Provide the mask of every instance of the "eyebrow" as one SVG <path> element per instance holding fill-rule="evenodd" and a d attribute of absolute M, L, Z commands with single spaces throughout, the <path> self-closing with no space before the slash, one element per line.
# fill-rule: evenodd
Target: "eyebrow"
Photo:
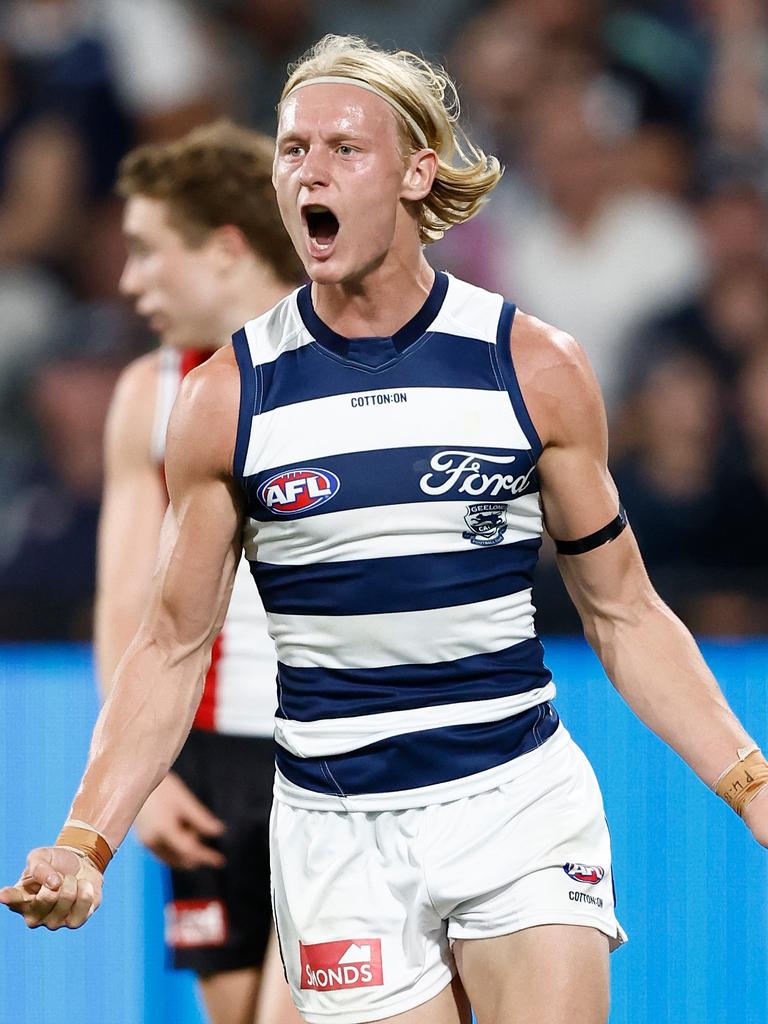
<path fill-rule="evenodd" d="M 371 133 L 362 131 L 355 129 L 351 129 L 346 131 L 335 130 L 331 133 L 323 135 L 323 141 L 331 144 L 351 139 L 356 140 L 363 140 L 371 138 Z M 293 129 L 277 136 L 277 146 L 283 145 L 287 142 L 301 141 L 305 138 L 306 133 Z"/>

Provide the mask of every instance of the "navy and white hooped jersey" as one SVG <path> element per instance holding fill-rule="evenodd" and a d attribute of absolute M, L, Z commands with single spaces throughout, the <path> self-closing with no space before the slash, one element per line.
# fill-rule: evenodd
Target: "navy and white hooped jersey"
<path fill-rule="evenodd" d="M 297 806 L 373 810 L 440 802 L 496 786 L 522 769 L 516 759 L 537 749 L 559 726 L 551 700 L 555 691 L 534 629 L 531 587 L 542 531 L 536 464 L 541 446 L 517 385 L 508 339 L 515 308 L 500 297 L 439 272 L 422 310 L 391 338 L 343 338 L 319 320 L 306 285 L 234 335 L 234 346 L 241 377 L 241 400 L 234 470 L 246 493 L 245 551 L 264 604 L 278 654 L 277 796 Z"/>

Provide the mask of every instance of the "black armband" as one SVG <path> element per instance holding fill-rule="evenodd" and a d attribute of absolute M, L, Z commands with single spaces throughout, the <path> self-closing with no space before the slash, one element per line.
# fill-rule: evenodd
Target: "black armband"
<path fill-rule="evenodd" d="M 615 518 L 604 527 L 593 533 L 581 539 L 569 541 L 561 541 L 555 540 L 556 549 L 559 554 L 568 555 L 575 555 L 587 552 L 612 541 L 620 535 L 627 525 L 628 521 L 624 507 L 620 505 L 619 512 Z"/>

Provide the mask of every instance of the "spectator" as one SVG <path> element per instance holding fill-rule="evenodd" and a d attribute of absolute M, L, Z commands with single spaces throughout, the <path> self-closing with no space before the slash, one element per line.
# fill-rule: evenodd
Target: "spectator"
<path fill-rule="evenodd" d="M 756 627 L 756 606 L 737 568 L 733 534 L 742 527 L 743 516 L 736 520 L 728 514 L 730 478 L 735 475 L 729 463 L 734 457 L 727 424 L 723 387 L 707 361 L 689 352 L 668 351 L 663 358 L 653 363 L 630 401 L 635 424 L 633 448 L 614 467 L 615 479 L 654 583 L 665 600 L 699 631 L 713 633 L 748 633 Z"/>
<path fill-rule="evenodd" d="M 708 171 L 751 173 L 759 179 L 763 188 L 768 187 L 768 175 L 766 171 L 768 107 L 768 12 L 762 0 L 699 0 L 711 43 L 711 66 L 706 98 L 706 139 L 702 155 L 703 168 Z"/>
<path fill-rule="evenodd" d="M 0 639 L 85 639 L 90 636 L 95 564 L 95 542 L 102 477 L 102 434 L 106 411 L 118 372 L 114 365 L 90 358 L 44 364 L 31 383 L 29 402 L 40 431 L 41 451 L 40 458 L 26 467 L 10 502 L 3 507 L 0 539 Z"/>
<path fill-rule="evenodd" d="M 59 273 L 66 256 L 69 239 L 77 227 L 82 167 L 81 154 L 76 137 L 62 119 L 36 106 L 20 89 L 17 64 L 8 48 L 0 41 L 0 402 L 6 403 L 21 365 L 45 349 L 68 301 Z"/>
<path fill-rule="evenodd" d="M 620 392 L 624 362 L 632 335 L 651 313 L 671 307 L 693 291 L 703 275 L 703 259 L 699 236 L 692 218 L 683 203 L 650 191 L 629 190 L 623 183 L 618 159 L 624 130 L 610 90 L 604 91 L 600 82 L 581 82 L 546 90 L 531 104 L 526 152 L 532 182 L 539 191 L 532 206 L 519 209 L 516 221 L 509 223 L 499 244 L 507 271 L 504 289 L 526 309 L 574 334 L 583 345 L 601 382 L 610 412 Z"/>
<path fill-rule="evenodd" d="M 639 330 L 627 361 L 629 381 L 649 363 L 671 349 L 685 348 L 708 359 L 725 380 L 731 380 L 756 348 L 760 347 L 768 328 L 768 207 L 752 185 L 726 180 L 711 187 L 699 201 L 697 209 L 707 266 L 707 280 L 685 303 L 661 317 L 654 318 Z"/>

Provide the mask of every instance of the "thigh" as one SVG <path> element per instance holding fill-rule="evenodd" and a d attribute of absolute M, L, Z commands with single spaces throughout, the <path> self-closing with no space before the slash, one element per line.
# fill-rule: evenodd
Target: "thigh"
<path fill-rule="evenodd" d="M 292 998 L 285 976 L 274 931 L 270 937 L 263 965 L 256 1020 L 260 1024 L 301 1024 L 301 1019 Z"/>
<path fill-rule="evenodd" d="M 199 981 L 201 992 L 210 1024 L 254 1024 L 257 1002 L 260 986 L 260 971 L 256 968 L 246 968 L 238 970 L 224 971 L 208 976 L 200 976 Z"/>
<path fill-rule="evenodd" d="M 446 986 L 438 995 L 413 1009 L 389 1018 L 377 1020 L 375 1024 L 471 1024 L 472 1014 L 469 1001 L 459 977 L 455 976 L 450 985 Z"/>
<path fill-rule="evenodd" d="M 435 1024 L 457 1024 L 461 1021 L 450 985 L 455 971 L 444 922 L 434 909 L 425 886 L 420 853 L 421 811 L 345 813 L 294 808 L 276 801 L 273 810 L 272 835 L 273 881 L 276 929 L 292 995 L 302 1017 L 311 1024 L 357 1024 L 397 1017 L 398 1022 L 435 1020 Z"/>
<path fill-rule="evenodd" d="M 479 1024 L 607 1024 L 609 1008 L 609 943 L 606 935 L 594 928 L 568 925 L 543 925 L 488 939 L 458 940 L 453 947 L 461 980 L 472 1004 Z"/>

